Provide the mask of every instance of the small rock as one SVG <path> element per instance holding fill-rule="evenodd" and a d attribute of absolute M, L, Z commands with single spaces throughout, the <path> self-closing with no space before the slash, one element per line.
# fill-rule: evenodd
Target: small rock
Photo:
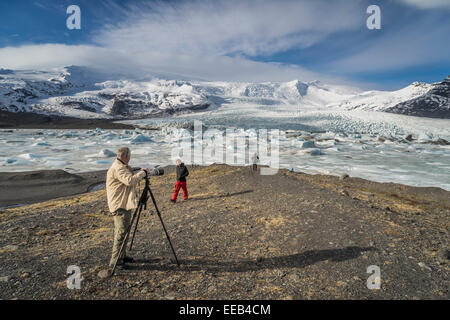
<path fill-rule="evenodd" d="M 165 299 L 170 300 L 174 300 L 175 299 L 174 295 L 170 294 L 168 295 L 167 296 L 166 294 Z"/>
<path fill-rule="evenodd" d="M 349 196 L 349 194 L 347 190 L 343 189 L 341 189 L 340 192 L 341 195 L 345 196 Z"/>
<path fill-rule="evenodd" d="M 18 249 L 19 247 L 16 245 L 7 245 L 3 247 L 3 250 L 8 251 L 14 251 Z"/>
<path fill-rule="evenodd" d="M 419 262 L 418 265 L 422 268 L 429 270 L 427 271 L 432 271 L 432 269 L 424 263 L 423 262 Z"/>
<path fill-rule="evenodd" d="M 348 174 L 342 174 L 339 179 L 342 180 L 344 180 L 350 177 L 349 176 Z"/>
<path fill-rule="evenodd" d="M 165 260 L 164 258 L 164 263 L 169 264 L 173 263 L 173 260 L 170 258 L 166 258 Z"/>
<path fill-rule="evenodd" d="M 439 249 L 437 252 L 437 258 L 439 262 L 443 263 L 447 263 L 450 259 L 450 250 L 446 249 Z"/>
<path fill-rule="evenodd" d="M 110 271 L 105 269 L 100 271 L 99 271 L 97 275 L 98 275 L 99 278 L 104 279 L 108 277 L 109 277 L 110 273 Z"/>
<path fill-rule="evenodd" d="M 336 285 L 339 287 L 343 287 L 347 285 L 347 283 L 343 281 L 337 281 Z"/>
<path fill-rule="evenodd" d="M 277 274 L 278 277 L 282 278 L 286 276 L 286 273 L 280 270 L 278 270 L 276 274 Z"/>
<path fill-rule="evenodd" d="M 440 138 L 438 140 L 434 141 L 430 141 L 431 144 L 438 145 L 450 145 L 450 141 L 449 143 L 447 140 Z"/>
<path fill-rule="evenodd" d="M 372 248 L 375 244 L 375 242 L 374 241 L 370 241 L 369 244 Z"/>
<path fill-rule="evenodd" d="M 3 276 L 1 277 L 0 278 L 0 282 L 7 282 L 11 279 L 10 278 L 9 276 Z"/>
<path fill-rule="evenodd" d="M 28 278 L 30 275 L 30 273 L 26 272 L 25 272 L 21 274 L 21 278 Z"/>
<path fill-rule="evenodd" d="M 211 292 L 215 291 L 216 288 L 213 286 L 209 286 L 207 290 L 209 291 L 207 292 Z"/>
<path fill-rule="evenodd" d="M 263 257 L 259 256 L 256 258 L 256 262 L 258 262 L 258 263 L 263 261 Z"/>
<path fill-rule="evenodd" d="M 296 282 L 300 280 L 300 278 L 298 274 L 294 273 L 295 274 L 291 274 L 289 277 L 290 280 L 294 282 Z"/>

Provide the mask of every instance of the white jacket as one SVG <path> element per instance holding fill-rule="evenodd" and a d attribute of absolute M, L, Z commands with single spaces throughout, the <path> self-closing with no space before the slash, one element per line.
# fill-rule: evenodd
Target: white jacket
<path fill-rule="evenodd" d="M 131 167 L 116 159 L 110 168 L 107 173 L 106 186 L 108 205 L 110 212 L 113 213 L 119 209 L 131 210 L 136 208 L 138 204 L 138 200 L 136 187 L 139 181 L 145 177 L 146 173 L 141 171 L 134 175 Z"/>

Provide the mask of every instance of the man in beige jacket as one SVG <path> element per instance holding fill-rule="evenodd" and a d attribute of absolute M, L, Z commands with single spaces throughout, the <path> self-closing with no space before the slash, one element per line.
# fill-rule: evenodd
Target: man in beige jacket
<path fill-rule="evenodd" d="M 149 170 L 147 167 L 133 175 L 133 170 L 128 164 L 131 157 L 131 153 L 130 149 L 126 147 L 121 147 L 117 153 L 117 158 L 107 172 L 106 187 L 108 205 L 109 209 L 113 216 L 115 229 L 114 234 L 114 240 L 112 254 L 110 262 L 111 267 L 116 260 L 120 250 L 121 245 L 124 239 L 131 220 L 132 210 L 136 208 L 138 204 L 138 197 L 136 187 L 139 181 L 145 177 Z M 124 268 L 126 262 L 132 262 L 133 259 L 125 255 L 126 244 L 117 265 Z"/>

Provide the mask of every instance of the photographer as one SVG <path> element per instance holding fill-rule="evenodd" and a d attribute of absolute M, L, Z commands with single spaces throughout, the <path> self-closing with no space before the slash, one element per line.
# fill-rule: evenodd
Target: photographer
<path fill-rule="evenodd" d="M 131 157 L 131 152 L 129 148 L 125 147 L 121 147 L 117 152 L 117 158 L 107 172 L 106 187 L 108 206 L 110 211 L 113 216 L 115 229 L 114 234 L 114 240 L 112 254 L 110 262 L 110 267 L 114 264 L 125 236 L 127 228 L 129 227 L 132 212 L 137 206 L 139 201 L 136 188 L 137 184 L 149 173 L 149 168 L 144 168 L 137 173 L 133 175 L 133 170 L 128 164 Z M 133 262 L 132 258 L 125 255 L 126 243 L 124 249 L 118 262 L 118 266 L 124 268 L 126 262 Z"/>

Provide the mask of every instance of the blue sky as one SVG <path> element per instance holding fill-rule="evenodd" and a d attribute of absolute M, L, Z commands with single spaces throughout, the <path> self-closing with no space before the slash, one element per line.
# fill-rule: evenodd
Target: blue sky
<path fill-rule="evenodd" d="M 326 1 L 287 0 L 167 1 L 133 1 L 17 0 L 0 2 L 0 67 L 15 68 L 49 68 L 73 64 L 94 66 L 111 70 L 144 73 L 150 71 L 180 74 L 189 77 L 212 80 L 262 81 L 287 81 L 295 78 L 306 81 L 317 79 L 324 81 L 355 85 L 364 88 L 397 89 L 415 81 L 433 82 L 441 80 L 450 74 L 450 0 L 393 0 L 375 1 L 358 0 Z M 368 30 L 366 26 L 366 8 L 373 3 L 381 7 L 381 30 Z M 66 29 L 67 6 L 77 4 L 81 9 L 81 30 Z"/>

